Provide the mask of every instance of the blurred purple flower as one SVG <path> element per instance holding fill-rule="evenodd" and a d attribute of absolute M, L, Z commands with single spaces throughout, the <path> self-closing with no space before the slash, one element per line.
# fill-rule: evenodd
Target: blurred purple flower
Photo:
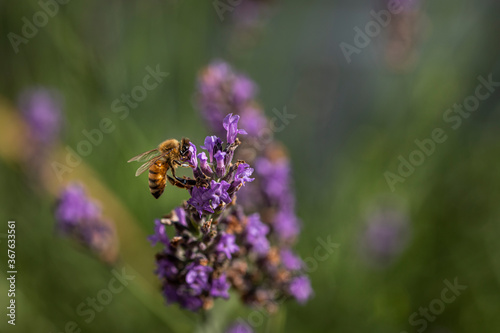
<path fill-rule="evenodd" d="M 272 200 L 275 202 L 279 201 L 282 197 L 288 193 L 290 189 L 290 173 L 291 173 L 289 161 L 286 159 L 282 158 L 276 161 L 272 161 L 265 157 L 260 157 L 255 162 L 256 173 L 262 178 L 261 185 L 265 194 Z"/>
<path fill-rule="evenodd" d="M 407 217 L 401 212 L 391 209 L 389 210 L 382 210 L 375 213 L 368 218 L 366 229 L 363 233 L 361 246 L 364 255 L 371 263 L 379 265 L 385 265 L 391 263 L 396 257 L 400 255 L 407 245 L 410 233 L 410 225 Z"/>
<path fill-rule="evenodd" d="M 226 333 L 252 333 L 254 332 L 250 326 L 243 322 L 237 322 L 233 324 L 226 330 Z"/>
<path fill-rule="evenodd" d="M 245 129 L 249 136 L 254 137 L 260 137 L 264 132 L 267 127 L 267 120 L 260 109 L 254 105 L 248 105 L 241 111 L 240 116 L 240 125 Z"/>
<path fill-rule="evenodd" d="M 289 289 L 289 293 L 296 298 L 299 304 L 305 304 L 312 295 L 313 291 L 311 287 L 310 280 L 305 276 L 300 276 L 293 279 L 290 284 Z"/>
<path fill-rule="evenodd" d="M 253 250 L 260 255 L 265 255 L 269 251 L 270 247 L 269 241 L 266 237 L 269 231 L 269 227 L 262 222 L 261 222 L 259 214 L 255 213 L 248 217 L 248 222 L 246 230 L 246 240 Z"/>
<path fill-rule="evenodd" d="M 228 259 L 232 258 L 231 254 L 239 251 L 239 247 L 237 246 L 235 242 L 236 238 L 235 236 L 231 234 L 223 233 L 216 247 L 217 251 L 225 254 Z"/>
<path fill-rule="evenodd" d="M 79 224 L 99 218 L 101 213 L 99 206 L 88 198 L 82 186 L 78 184 L 69 184 L 63 191 L 60 196 L 59 202 L 55 213 L 56 217 L 59 222 L 59 227 L 64 230 L 68 227 L 73 227 Z"/>
<path fill-rule="evenodd" d="M 281 240 L 285 241 L 293 239 L 299 234 L 300 230 L 300 225 L 299 221 L 294 212 L 289 209 L 285 208 L 275 214 L 273 221 L 273 226 L 276 233 Z"/>
<path fill-rule="evenodd" d="M 186 214 L 185 210 L 181 207 L 176 207 L 174 210 L 176 217 L 177 215 L 178 223 L 186 228 L 188 225 L 186 219 Z"/>
<path fill-rule="evenodd" d="M 202 299 L 198 296 L 190 294 L 190 289 L 185 286 L 180 287 L 167 284 L 163 284 L 163 293 L 167 301 L 167 304 L 178 303 L 183 307 L 191 311 L 196 311 L 202 307 L 203 303 Z"/>
<path fill-rule="evenodd" d="M 180 298 L 177 292 L 178 291 L 178 287 L 170 284 L 164 284 L 162 289 L 163 291 L 163 293 L 167 301 L 167 304 L 171 304 L 177 302 L 179 302 Z"/>
<path fill-rule="evenodd" d="M 189 265 L 188 264 L 187 269 L 186 282 L 194 294 L 194 295 L 198 295 L 202 293 L 202 291 L 208 289 L 209 286 L 208 281 L 209 277 L 209 273 L 211 273 L 213 269 L 210 267 L 193 263 Z"/>
<path fill-rule="evenodd" d="M 280 253 L 282 263 L 284 267 L 288 270 L 292 271 L 296 271 L 302 269 L 303 265 L 303 263 L 301 259 L 293 253 L 293 251 L 289 249 L 282 249 Z"/>
<path fill-rule="evenodd" d="M 243 75 L 235 72 L 227 63 L 220 61 L 214 61 L 201 72 L 198 78 L 198 94 L 197 98 L 198 102 L 198 106 L 203 116 L 211 129 L 218 135 L 223 135 L 222 121 L 225 116 L 230 113 L 241 114 L 241 110 L 253 101 L 257 90 L 255 85 L 250 79 Z M 228 140 L 229 143 L 233 142 Z"/>
<path fill-rule="evenodd" d="M 184 296 L 180 298 L 180 304 L 185 308 L 192 311 L 196 311 L 202 307 L 203 303 L 202 299 L 196 296 L 186 295 L 184 295 Z"/>
<path fill-rule="evenodd" d="M 60 94 L 54 90 L 42 88 L 35 88 L 24 91 L 19 98 L 19 107 L 28 125 L 30 133 L 34 140 L 44 145 L 51 145 L 57 137 L 61 129 L 62 121 L 62 111 L 61 113 L 62 98 Z"/>
<path fill-rule="evenodd" d="M 247 102 L 253 99 L 256 93 L 256 87 L 253 81 L 247 77 L 243 75 L 236 75 L 233 81 L 232 91 L 235 104 L 242 105 Z"/>
<path fill-rule="evenodd" d="M 227 281 L 225 273 L 224 275 L 223 273 L 220 277 L 213 280 L 212 285 L 210 292 L 210 295 L 214 297 L 219 297 L 227 299 L 229 298 L 229 294 L 228 292 L 230 287 L 230 283 Z"/>
<path fill-rule="evenodd" d="M 269 12 L 271 5 L 272 1 L 268 0 L 243 0 L 239 5 L 235 7 L 232 16 L 232 18 L 235 24 L 236 25 L 245 31 L 247 31 L 247 34 L 260 26 L 264 25 L 270 13 Z"/>
<path fill-rule="evenodd" d="M 88 198 L 82 186 L 78 184 L 69 184 L 62 192 L 59 198 L 55 212 L 56 228 L 59 232 L 66 236 L 74 238 L 84 246 L 97 253 L 105 262 L 112 262 L 116 259 L 117 251 L 117 245 L 116 236 L 113 224 L 102 217 L 99 206 Z"/>
<path fill-rule="evenodd" d="M 162 255 L 161 259 L 157 260 L 157 267 L 156 274 L 161 277 L 165 277 L 173 279 L 178 275 L 179 271 L 178 269 L 172 260 L 165 256 L 164 258 Z"/>
<path fill-rule="evenodd" d="M 166 233 L 166 227 L 160 220 L 156 219 L 155 221 L 154 234 L 149 236 L 148 237 L 149 242 L 150 240 L 152 246 L 156 245 L 157 243 L 161 243 L 167 246 L 170 244 L 168 236 Z"/>

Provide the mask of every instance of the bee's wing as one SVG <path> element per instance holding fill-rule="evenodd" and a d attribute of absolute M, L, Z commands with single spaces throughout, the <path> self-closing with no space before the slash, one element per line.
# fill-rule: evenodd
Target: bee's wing
<path fill-rule="evenodd" d="M 149 161 L 146 162 L 138 168 L 135 174 L 135 176 L 138 176 L 150 168 L 158 159 L 162 157 L 163 156 L 159 156 L 159 157 L 154 158 Z"/>
<path fill-rule="evenodd" d="M 160 159 L 167 155 L 172 149 L 169 149 L 169 150 L 165 152 L 158 156 L 152 158 L 148 161 L 139 167 L 137 171 L 136 172 L 135 176 L 138 176 L 147 170 Z"/>
<path fill-rule="evenodd" d="M 127 161 L 129 163 L 134 161 L 141 162 L 145 162 L 150 160 L 160 155 L 161 153 L 158 149 L 154 149 L 140 154 L 134 157 Z"/>

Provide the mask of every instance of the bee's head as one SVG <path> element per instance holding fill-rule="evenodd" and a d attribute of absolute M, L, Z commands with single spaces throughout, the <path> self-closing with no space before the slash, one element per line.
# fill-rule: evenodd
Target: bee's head
<path fill-rule="evenodd" d="M 180 148 L 180 152 L 181 156 L 186 156 L 188 154 L 190 145 L 190 140 L 187 138 L 183 138 L 181 142 Z"/>

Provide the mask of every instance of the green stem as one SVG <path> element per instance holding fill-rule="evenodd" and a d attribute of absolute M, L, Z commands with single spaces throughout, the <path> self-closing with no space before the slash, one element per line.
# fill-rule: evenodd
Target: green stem
<path fill-rule="evenodd" d="M 208 333 L 210 332 L 209 325 L 209 316 L 208 311 L 202 310 L 200 314 L 201 319 L 199 320 L 201 321 L 200 326 L 200 331 L 204 333 Z"/>
<path fill-rule="evenodd" d="M 190 228 L 195 236 L 199 237 L 201 233 L 199 225 L 192 219 L 190 219 L 190 223 L 192 228 Z"/>
<path fill-rule="evenodd" d="M 218 222 L 219 217 L 221 216 L 222 212 L 218 212 L 220 213 L 215 213 L 210 217 L 213 219 L 212 223 L 217 222 Z"/>

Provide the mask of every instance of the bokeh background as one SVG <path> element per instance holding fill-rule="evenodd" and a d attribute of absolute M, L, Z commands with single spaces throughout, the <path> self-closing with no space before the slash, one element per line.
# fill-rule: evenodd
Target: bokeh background
<path fill-rule="evenodd" d="M 298 213 L 304 224 L 296 250 L 303 258 L 314 258 L 319 239 L 329 239 L 340 246 L 309 272 L 316 295 L 303 307 L 291 301 L 255 329 L 259 332 L 497 332 L 500 325 L 500 204 L 500 130 L 500 93 L 496 90 L 455 130 L 442 119 L 445 111 L 474 93 L 480 76 L 500 81 L 499 1 L 416 1 L 384 27 L 347 61 L 340 46 L 343 42 L 355 46 L 356 26 L 363 30 L 373 19 L 369 11 L 387 8 L 385 1 L 255 1 L 265 9 L 226 11 L 221 18 L 211 1 L 72 0 L 60 6 L 53 18 L 15 52 L 7 34 L 11 32 L 21 35 L 25 17 L 30 20 L 41 8 L 37 1 L 1 1 L 0 6 L 0 115 L 0 206 L 1 276 L 5 277 L 7 219 L 17 220 L 17 326 L 6 325 L 7 279 L 0 278 L 2 317 L 1 332 L 63 332 L 72 320 L 82 332 L 201 332 L 199 316 L 164 304 L 154 272 L 154 250 L 145 237 L 152 232 L 154 219 L 166 213 L 187 197 L 186 191 L 170 189 L 157 201 L 148 192 L 145 178 L 134 178 L 135 167 L 125 162 L 138 153 L 152 148 L 166 138 L 188 136 L 199 145 L 208 132 L 193 101 L 197 72 L 214 59 L 224 59 L 254 80 L 260 88 L 259 100 L 270 118 L 274 108 L 297 116 L 275 137 L 286 145 L 292 161 Z M 53 211 L 59 189 L 74 178 L 85 184 L 91 197 L 100 200 L 104 214 L 115 222 L 119 236 L 121 262 L 112 269 L 71 241 L 56 235 Z M 64 124 L 56 146 L 46 160 L 22 159 L 30 145 L 18 108 L 19 94 L 33 86 L 57 89 L 63 98 Z M 64 160 L 66 146 L 74 148 L 84 138 L 81 131 L 96 129 L 103 118 L 110 118 L 116 126 L 61 183 L 51 174 L 50 163 Z M 429 138 L 434 129 L 443 128 L 448 138 L 392 192 L 383 174 L 387 171 L 397 173 L 400 155 L 407 159 L 417 147 L 414 141 Z M 107 286 L 115 270 L 124 268 L 136 278 L 88 323 L 75 312 L 78 305 Z M 147 68 L 158 66 L 170 75 L 123 119 L 112 111 L 111 102 L 141 83 Z M 447 281 L 456 279 L 467 288 L 441 312 L 424 324 L 411 325 L 411 315 L 440 297 Z M 221 332 L 232 320 L 252 313 L 234 298 L 216 303 L 205 332 Z"/>

